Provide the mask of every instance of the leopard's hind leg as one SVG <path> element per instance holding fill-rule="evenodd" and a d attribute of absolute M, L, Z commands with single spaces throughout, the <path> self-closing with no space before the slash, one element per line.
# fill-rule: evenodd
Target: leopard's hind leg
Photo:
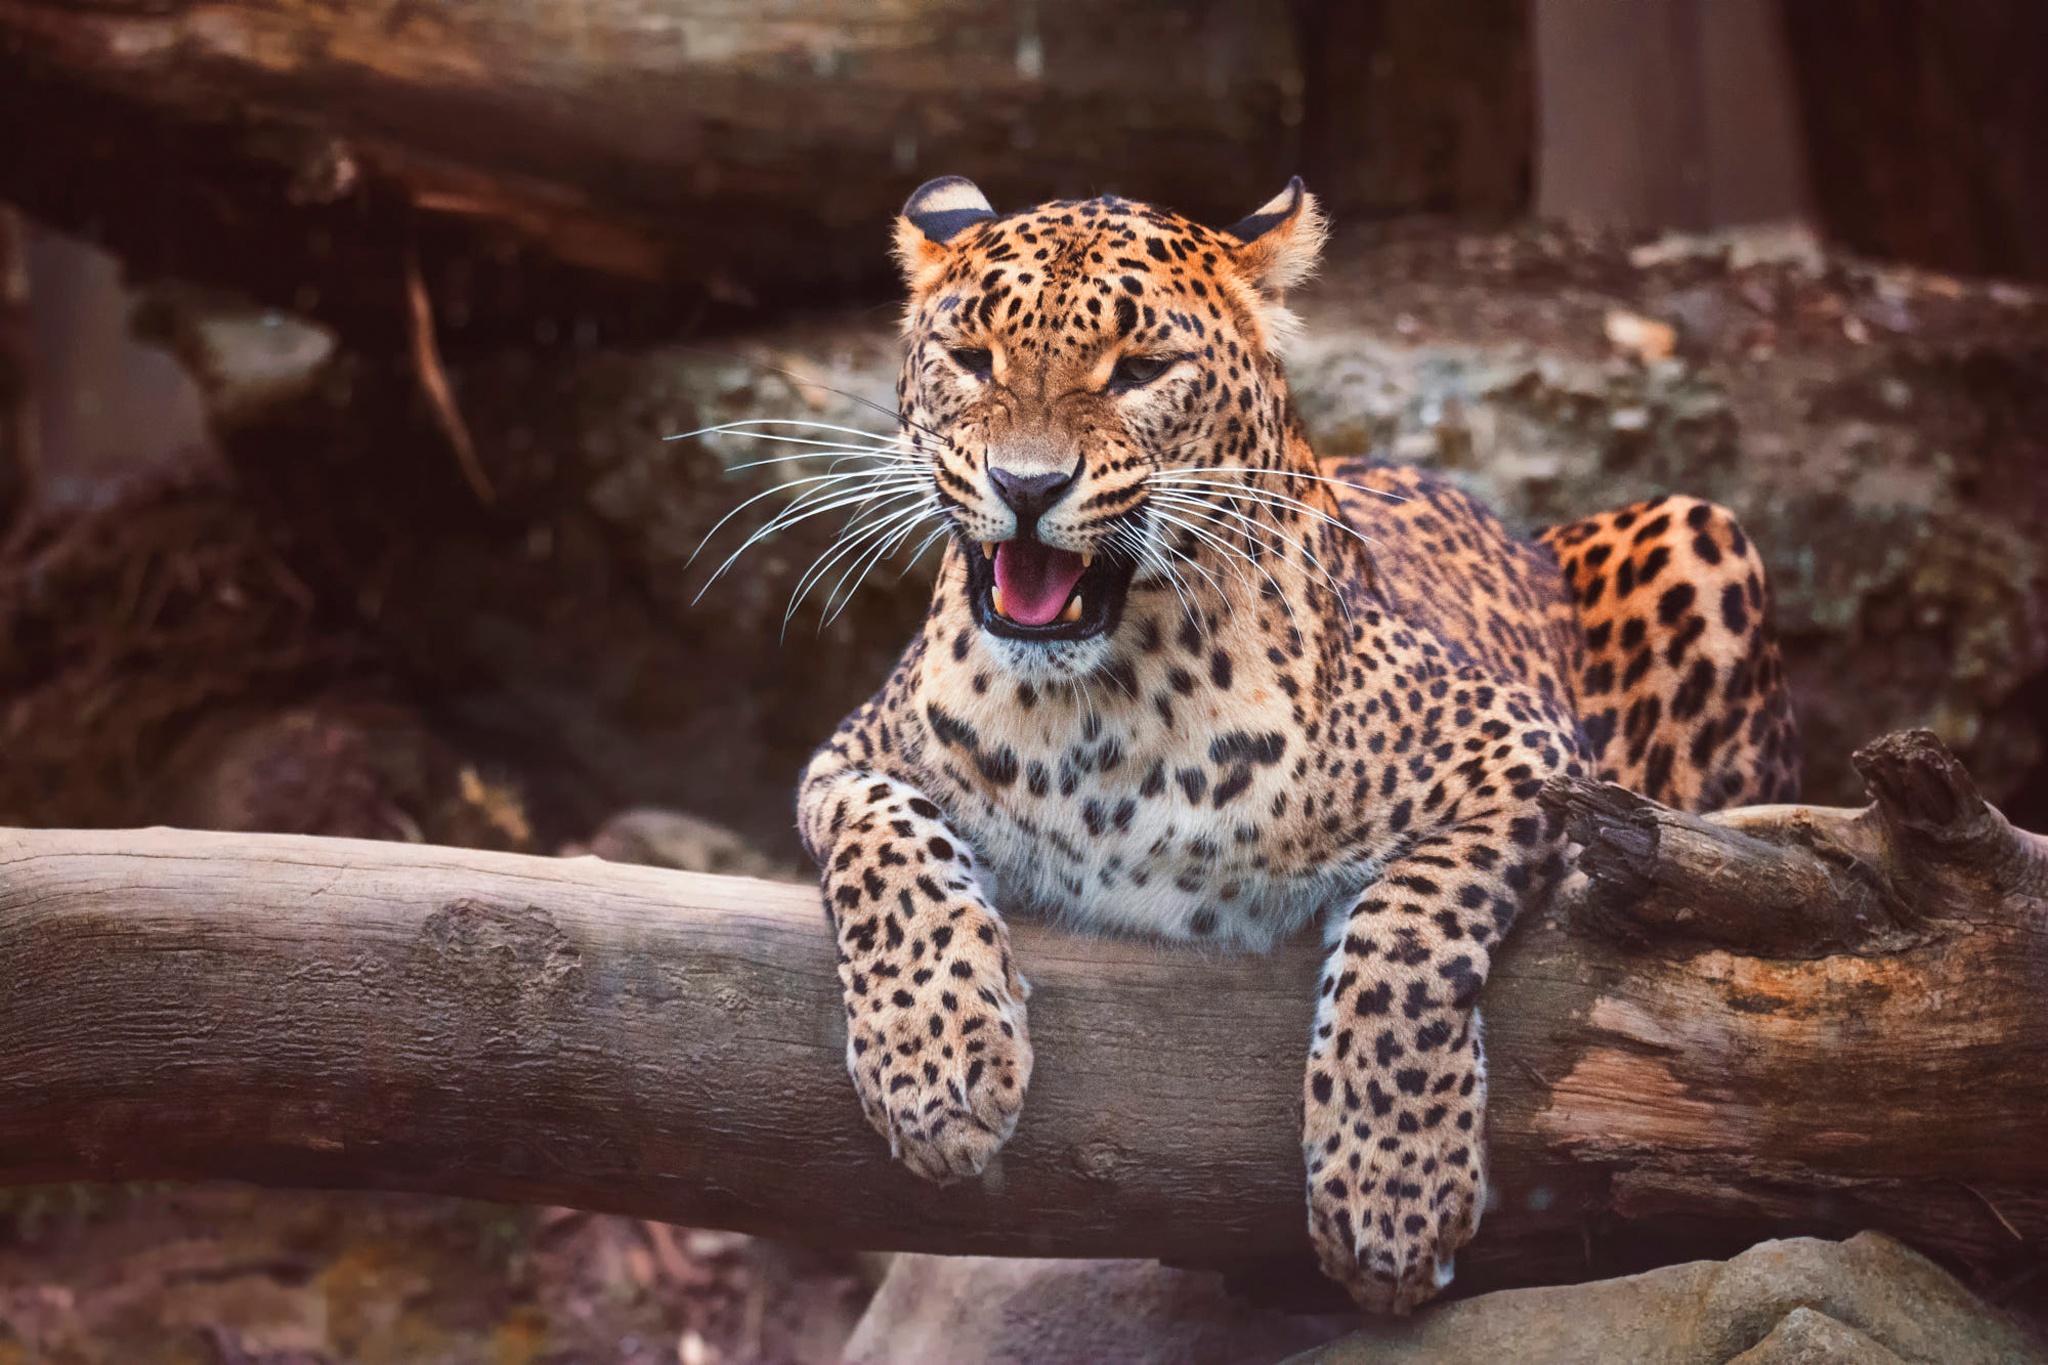
<path fill-rule="evenodd" d="M 1548 529 L 1536 538 L 1555 553 L 1573 597 L 1585 637 L 1585 663 L 1572 685 L 1599 776 L 1682 810 L 1708 811 L 1736 805 L 1795 800 L 1798 794 L 1798 739 L 1776 637 L 1769 620 L 1769 592 L 1762 561 L 1732 513 L 1714 503 L 1671 495 Z"/>

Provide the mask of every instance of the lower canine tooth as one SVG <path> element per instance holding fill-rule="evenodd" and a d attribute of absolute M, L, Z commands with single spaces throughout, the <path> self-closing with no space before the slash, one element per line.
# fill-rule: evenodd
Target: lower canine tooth
<path fill-rule="evenodd" d="M 995 611 L 998 615 L 1007 616 L 1002 588 L 998 587 L 992 590 L 992 603 Z"/>
<path fill-rule="evenodd" d="M 1061 615 L 1062 620 L 1071 623 L 1076 623 L 1080 621 L 1083 609 L 1081 597 L 1077 593 L 1067 604 Z"/>

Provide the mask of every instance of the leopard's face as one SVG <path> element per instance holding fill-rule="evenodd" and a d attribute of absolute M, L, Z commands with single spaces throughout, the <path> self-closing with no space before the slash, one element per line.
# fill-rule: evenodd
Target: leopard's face
<path fill-rule="evenodd" d="M 1199 575 L 1215 581 L 1230 569 L 1214 562 L 1247 513 L 1226 489 L 1258 485 L 1242 471 L 1275 468 L 1283 458 L 1287 395 L 1275 345 L 1286 319 L 1278 292 L 1307 268 L 1293 257 L 1313 250 L 1322 230 L 1311 201 L 1295 186 L 1246 224 L 1222 233 L 1159 210 L 1112 198 L 1052 204 L 1000 219 L 966 181 L 936 181 L 913 197 L 897 234 L 911 288 L 899 401 L 909 437 L 929 465 L 936 496 L 960 549 L 948 562 L 963 578 L 964 599 L 996 662 L 1026 679 L 1086 676 L 1115 658 L 1126 602 L 1133 590 L 1189 593 Z"/>

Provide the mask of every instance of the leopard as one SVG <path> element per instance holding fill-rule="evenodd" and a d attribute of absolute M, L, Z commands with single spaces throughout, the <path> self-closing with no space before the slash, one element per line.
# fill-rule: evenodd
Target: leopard
<path fill-rule="evenodd" d="M 1079 929 L 1259 952 L 1318 927 L 1325 947 L 1299 1093 L 1308 1236 L 1322 1269 L 1366 1312 L 1405 1314 L 1446 1288 L 1488 1202 L 1481 994 L 1503 937 L 1568 875 L 1566 831 L 1540 794 L 1559 775 L 1605 779 L 1689 812 L 1797 798 L 1798 745 L 1761 556 L 1730 511 L 1702 499 L 1669 494 L 1524 537 L 1446 475 L 1359 457 L 1319 459 L 1289 392 L 1283 358 L 1299 326 L 1286 301 L 1316 268 L 1329 220 L 1300 180 L 1227 229 L 1110 194 L 999 214 L 972 180 L 946 176 L 913 192 L 893 228 L 907 295 L 896 416 L 904 442 L 897 469 L 938 519 L 943 551 L 924 623 L 886 680 L 811 757 L 798 784 L 797 833 L 816 864 L 845 1007 L 846 1063 L 863 1115 L 908 1169 L 938 1183 L 978 1178 L 1017 1127 L 1033 1071 L 1027 980 L 1011 948 L 1008 915 L 1040 916 Z"/>

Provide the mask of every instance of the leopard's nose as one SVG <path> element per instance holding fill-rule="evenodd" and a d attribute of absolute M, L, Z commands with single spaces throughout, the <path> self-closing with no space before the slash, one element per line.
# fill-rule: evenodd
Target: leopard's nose
<path fill-rule="evenodd" d="M 1018 516 L 1021 533 L 1026 533 L 1042 514 L 1056 502 L 1074 482 L 1079 469 L 1078 463 L 1073 470 L 1022 474 L 991 464 L 988 473 L 996 493 Z"/>

